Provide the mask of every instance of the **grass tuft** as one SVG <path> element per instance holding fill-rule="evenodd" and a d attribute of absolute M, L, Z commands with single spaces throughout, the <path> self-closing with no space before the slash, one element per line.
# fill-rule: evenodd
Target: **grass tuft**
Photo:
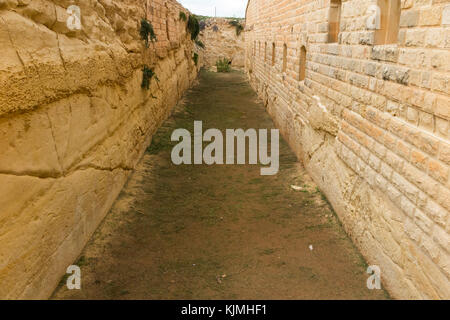
<path fill-rule="evenodd" d="M 243 25 L 237 20 L 232 20 L 228 23 L 231 25 L 235 27 L 236 29 L 236 35 L 239 36 L 242 32 L 244 29 Z"/>
<path fill-rule="evenodd" d="M 196 66 L 198 65 L 198 59 L 199 57 L 197 53 L 194 53 L 193 58 L 194 61 Z"/>
<path fill-rule="evenodd" d="M 190 15 L 188 19 L 187 28 L 191 35 L 191 40 L 196 40 L 198 35 L 199 35 L 200 29 L 199 22 L 197 18 L 193 15 Z"/>
<path fill-rule="evenodd" d="M 153 42 L 157 40 L 156 35 L 153 28 L 152 24 L 147 20 L 146 19 L 142 19 L 141 22 L 140 35 L 142 40 L 144 40 L 147 48 L 148 48 L 149 44 L 149 37 L 151 42 Z"/>
<path fill-rule="evenodd" d="M 231 62 L 229 59 L 225 58 L 221 59 L 219 59 L 216 63 L 217 68 L 217 72 L 230 72 L 231 70 Z"/>
<path fill-rule="evenodd" d="M 156 80 L 157 78 L 154 72 L 154 69 L 149 68 L 147 65 L 144 65 L 143 70 L 142 68 L 143 73 L 143 77 L 141 85 L 141 88 L 144 89 L 149 90 L 150 86 L 150 84 L 151 80 L 154 76 Z"/>
<path fill-rule="evenodd" d="M 204 43 L 200 40 L 196 40 L 195 42 L 197 46 L 198 46 L 203 49 L 205 48 L 205 47 Z"/>

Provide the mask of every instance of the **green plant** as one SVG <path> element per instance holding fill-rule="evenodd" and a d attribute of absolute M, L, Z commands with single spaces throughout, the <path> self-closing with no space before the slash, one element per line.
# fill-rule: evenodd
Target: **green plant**
<path fill-rule="evenodd" d="M 230 60 L 226 58 L 221 58 L 223 59 L 220 59 L 216 62 L 217 72 L 230 72 L 231 70 L 231 62 Z"/>
<path fill-rule="evenodd" d="M 244 29 L 244 28 L 241 23 L 237 20 L 233 20 L 228 23 L 236 28 L 236 35 L 239 36 Z"/>
<path fill-rule="evenodd" d="M 154 69 L 149 68 L 147 65 L 144 65 L 143 70 L 142 68 L 143 73 L 143 77 L 141 85 L 141 88 L 149 90 L 150 86 L 150 84 L 151 80 L 154 76 L 157 81 L 157 78 L 154 72 Z"/>
<path fill-rule="evenodd" d="M 196 66 L 198 65 L 198 57 L 199 57 L 197 53 L 194 53 L 193 58 L 194 61 Z"/>
<path fill-rule="evenodd" d="M 214 17 L 209 16 L 197 15 L 194 16 L 200 21 L 204 21 L 212 18 Z"/>
<path fill-rule="evenodd" d="M 195 40 L 197 37 L 200 31 L 200 28 L 198 19 L 193 15 L 189 15 L 188 23 L 187 24 L 187 28 L 191 35 L 191 40 Z"/>
<path fill-rule="evenodd" d="M 183 21 L 187 21 L 187 17 L 185 13 L 186 12 L 180 11 L 179 15 L 179 19 Z"/>
<path fill-rule="evenodd" d="M 195 40 L 195 42 L 199 47 L 204 49 L 205 47 L 204 43 L 200 40 Z"/>
<path fill-rule="evenodd" d="M 147 20 L 146 19 L 142 19 L 141 22 L 140 35 L 143 41 L 144 39 L 147 47 L 148 47 L 149 41 L 149 37 L 152 42 L 157 40 L 156 35 L 153 28 L 152 24 Z"/>

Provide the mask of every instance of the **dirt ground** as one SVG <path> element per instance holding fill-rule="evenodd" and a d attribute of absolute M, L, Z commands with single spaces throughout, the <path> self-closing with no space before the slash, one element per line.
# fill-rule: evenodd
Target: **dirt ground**
<path fill-rule="evenodd" d="M 174 129 L 183 128 L 193 132 L 194 120 L 203 120 L 203 129 L 274 128 L 272 121 L 241 73 L 219 74 L 203 71 L 196 86 L 188 92 L 171 117 L 157 133 L 141 162 L 114 206 L 76 263 L 82 269 L 82 289 L 69 291 L 63 278 L 52 299 L 384 299 L 389 298 L 385 290 L 367 290 L 367 265 L 344 231 L 325 198 L 306 173 L 285 141 L 280 141 L 280 172 L 274 176 L 260 176 L 260 165 L 194 165 L 175 166 L 170 159 L 171 148 L 176 144 L 169 141 Z M 294 190 L 291 185 L 300 186 L 301 190 Z"/>

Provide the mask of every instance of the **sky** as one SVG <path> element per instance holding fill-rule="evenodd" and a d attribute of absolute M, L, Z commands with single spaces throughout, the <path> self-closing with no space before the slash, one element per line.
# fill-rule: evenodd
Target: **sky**
<path fill-rule="evenodd" d="M 178 0 L 183 6 L 193 13 L 199 15 L 214 16 L 215 8 L 216 6 L 217 10 L 217 17 L 238 17 L 242 18 L 245 17 L 245 12 L 247 4 L 247 0 Z"/>

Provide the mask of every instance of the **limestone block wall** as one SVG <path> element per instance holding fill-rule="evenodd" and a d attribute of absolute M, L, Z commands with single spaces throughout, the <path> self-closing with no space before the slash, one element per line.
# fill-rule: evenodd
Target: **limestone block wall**
<path fill-rule="evenodd" d="M 67 268 L 76 258 L 115 200 L 131 172 L 150 142 L 152 135 L 196 77 L 197 67 L 192 60 L 194 45 L 186 31 L 186 22 L 179 21 L 179 10 L 189 13 L 174 0 L 8 0 L 0 2 L 0 266 L 0 299 L 31 298 L 48 298 Z M 141 18 L 147 18 L 153 25 L 158 40 L 146 47 L 139 34 Z M 82 29 L 72 31 L 67 26 L 67 8 L 74 4 L 80 7 Z M 149 91 L 141 89 L 143 64 L 153 68 L 159 81 L 152 79 Z"/>
<path fill-rule="evenodd" d="M 450 182 L 449 178 L 450 160 L 450 5 L 448 1 L 428 1 L 401 0 L 396 10 L 394 0 L 390 1 L 392 10 L 388 19 L 382 14 L 378 30 L 372 28 L 373 5 L 390 6 L 384 0 L 284 0 L 249 0 L 246 18 L 246 67 L 251 83 L 265 103 L 269 112 L 314 179 L 326 194 L 351 237 L 371 264 L 380 266 L 383 284 L 395 298 L 450 299 Z M 336 42 L 330 42 L 330 33 L 338 27 L 338 36 Z M 380 43 L 380 37 L 387 40 L 387 44 Z"/>
<path fill-rule="evenodd" d="M 217 61 L 220 59 L 225 58 L 232 60 L 232 67 L 244 69 L 245 61 L 244 57 L 245 53 L 245 36 L 244 31 L 237 35 L 235 26 L 230 25 L 231 19 L 219 18 L 211 18 L 204 21 L 204 28 L 200 34 L 200 40 L 205 44 L 204 55 L 204 65 L 207 67 L 215 66 Z M 245 25 L 245 20 L 240 19 L 240 24 Z"/>

